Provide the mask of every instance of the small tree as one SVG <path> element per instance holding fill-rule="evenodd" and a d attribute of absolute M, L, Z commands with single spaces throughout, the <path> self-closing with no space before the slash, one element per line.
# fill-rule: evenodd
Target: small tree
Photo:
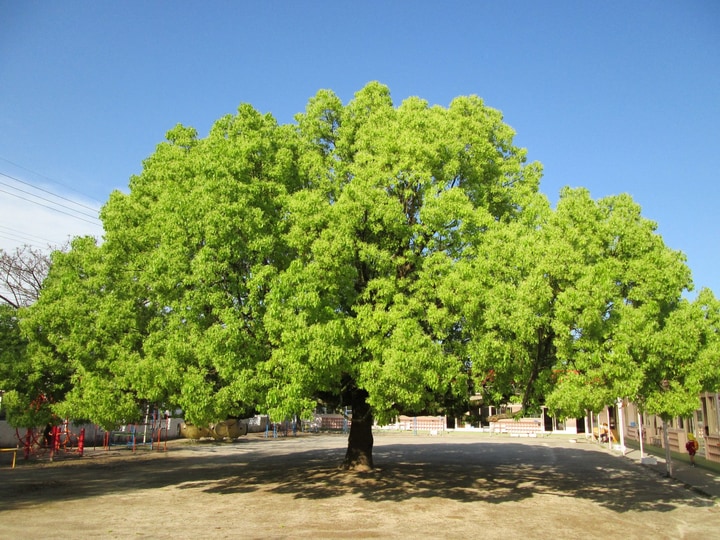
<path fill-rule="evenodd" d="M 614 404 L 617 398 L 640 395 L 653 359 L 649 354 L 658 332 L 667 325 L 668 317 L 679 307 L 682 293 L 690 287 L 690 273 L 681 253 L 668 249 L 655 231 L 657 225 L 641 216 L 640 208 L 627 194 L 593 201 L 585 191 L 565 192 L 555 215 L 562 225 L 556 237 L 574 239 L 575 246 L 559 244 L 565 256 L 580 260 L 569 273 L 564 267 L 559 273 L 572 276 L 564 284 L 557 301 L 554 325 L 558 339 L 557 383 L 547 397 L 548 408 L 557 414 L 578 414 L 584 409 L 595 411 Z"/>
<path fill-rule="evenodd" d="M 667 422 L 676 417 L 689 417 L 696 410 L 699 392 L 717 389 L 720 369 L 720 305 L 710 290 L 704 288 L 694 301 L 682 300 L 670 314 L 663 328 L 653 336 L 649 344 L 642 385 L 638 393 L 637 401 L 646 412 L 660 416 L 663 422 L 663 431 L 668 477 L 673 475 L 671 456 L 667 436 Z"/>
<path fill-rule="evenodd" d="M 37 300 L 44 279 L 49 271 L 50 263 L 50 257 L 44 252 L 27 245 L 16 249 L 14 253 L 9 253 L 4 250 L 0 249 L 0 301 L 16 309 L 30 305 Z"/>
<path fill-rule="evenodd" d="M 116 262 L 91 236 L 73 239 L 68 252 L 53 252 L 51 270 L 43 285 L 43 293 L 38 301 L 26 310 L 20 324 L 28 342 L 29 374 L 39 383 L 35 391 L 44 395 L 50 409 L 57 416 L 91 420 L 111 430 L 122 420 L 131 421 L 139 417 L 139 404 L 143 400 L 135 392 L 129 380 L 134 379 L 143 337 L 148 319 L 146 308 L 133 292 L 140 286 L 128 278 L 127 274 L 116 266 Z"/>
<path fill-rule="evenodd" d="M 0 249 L 0 390 L 4 391 L 3 404 L 10 424 L 17 427 L 27 427 L 44 425 L 51 421 L 52 417 L 48 399 L 48 392 L 52 391 L 54 384 L 52 373 L 45 369 L 36 370 L 32 365 L 31 358 L 28 354 L 28 340 L 22 335 L 20 322 L 28 307 L 37 301 L 45 278 L 49 270 L 51 262 L 48 254 L 30 246 L 23 246 L 10 253 Z"/>

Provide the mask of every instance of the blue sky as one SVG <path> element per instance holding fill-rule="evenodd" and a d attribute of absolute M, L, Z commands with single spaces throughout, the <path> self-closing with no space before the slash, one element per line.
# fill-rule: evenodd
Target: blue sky
<path fill-rule="evenodd" d="M 554 202 L 562 186 L 587 187 L 595 198 L 625 192 L 632 194 L 670 247 L 685 252 L 697 287 L 708 286 L 720 296 L 720 224 L 716 215 L 720 194 L 717 161 L 720 129 L 720 2 L 706 0 L 636 2 L 534 1 L 390 1 L 338 2 L 306 1 L 242 2 L 28 1 L 0 0 L 0 248 L 10 249 L 20 242 L 58 242 L 73 234 L 103 233 L 93 214 L 113 189 L 124 189 L 169 129 L 177 123 L 194 126 L 203 137 L 213 122 L 245 102 L 288 123 L 318 89 L 331 88 L 346 102 L 369 81 L 378 80 L 389 86 L 396 104 L 413 94 L 445 107 L 458 95 L 478 94 L 517 131 L 516 142 L 546 168 L 541 190 Z M 36 185 L 46 190 L 40 200 L 28 194 Z"/>

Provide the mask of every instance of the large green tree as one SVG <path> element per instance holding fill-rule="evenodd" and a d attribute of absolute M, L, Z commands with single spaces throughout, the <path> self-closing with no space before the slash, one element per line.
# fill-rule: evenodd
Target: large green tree
<path fill-rule="evenodd" d="M 581 414 L 625 396 L 641 398 L 648 409 L 668 398 L 673 384 L 696 392 L 695 376 L 674 368 L 682 359 L 699 358 L 697 366 L 714 366 L 718 309 L 715 300 L 703 292 L 701 304 L 685 305 L 680 296 L 691 280 L 682 255 L 668 248 L 628 195 L 593 200 L 586 190 L 564 190 L 555 211 L 538 191 L 540 165 L 526 162 L 525 151 L 514 146 L 512 129 L 476 96 L 456 98 L 448 107 L 432 106 L 416 97 L 395 106 L 385 86 L 371 82 L 346 105 L 331 91 L 319 91 L 292 124 L 284 125 L 246 105 L 217 121 L 204 139 L 190 127 L 175 126 L 131 180 L 128 193 L 114 192 L 101 212 L 106 233 L 102 244 L 90 238 L 76 239 L 67 253 L 57 253 L 39 299 L 22 317 L 30 373 L 52 379 L 52 409 L 59 415 L 91 419 L 106 426 L 137 418 L 146 403 L 182 408 L 187 421 L 202 424 L 259 411 L 278 419 L 311 414 L 320 403 L 352 408 L 350 437 L 344 463 L 348 467 L 372 467 L 372 423 L 403 413 L 451 412 L 477 391 L 494 403 L 519 398 L 527 411 L 546 403 L 561 415 Z M 692 322 L 703 345 L 689 351 L 677 346 L 677 336 Z"/>
<path fill-rule="evenodd" d="M 266 326 L 273 345 L 271 358 L 263 365 L 271 408 L 282 413 L 314 406 L 311 398 L 319 393 L 336 394 L 353 412 L 346 466 L 372 466 L 372 417 L 386 420 L 400 412 L 437 411 L 468 395 L 468 352 L 462 331 L 463 315 L 456 292 L 466 278 L 471 248 L 494 222 L 516 221 L 536 193 L 540 172 L 538 165 L 524 166 L 525 153 L 512 145 L 513 131 L 502 122 L 502 116 L 475 97 L 457 98 L 446 110 L 412 97 L 395 108 L 386 87 L 370 83 L 345 107 L 331 92 L 320 92 L 297 119 L 304 152 L 301 174 L 308 186 L 290 197 L 288 242 L 297 254 L 290 266 L 277 275 L 267 302 Z"/>
<path fill-rule="evenodd" d="M 439 411 L 467 398 L 470 366 L 462 309 L 457 292 L 475 277 L 469 260 L 488 229 L 517 221 L 536 198 L 541 167 L 525 164 L 525 152 L 512 144 L 513 131 L 477 97 L 457 98 L 445 109 L 411 97 L 396 108 L 386 87 L 371 82 L 345 106 L 331 91 L 320 91 L 291 125 L 281 125 L 247 105 L 217 121 L 206 138 L 200 139 L 193 129 L 177 125 L 146 161 L 141 174 L 131 179 L 129 193 L 114 192 L 101 212 L 106 234 L 102 246 L 81 239 L 54 265 L 47 286 L 25 328 L 39 345 L 36 354 L 56 355 L 68 367 L 72 388 L 56 405 L 57 411 L 108 423 L 129 417 L 133 405 L 149 402 L 181 407 L 189 421 L 203 423 L 257 409 L 277 417 L 310 413 L 320 400 L 342 403 L 353 410 L 346 466 L 372 466 L 372 421 L 402 412 Z"/>

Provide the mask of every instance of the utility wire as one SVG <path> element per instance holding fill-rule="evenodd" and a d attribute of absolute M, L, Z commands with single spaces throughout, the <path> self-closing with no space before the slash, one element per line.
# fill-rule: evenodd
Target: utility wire
<path fill-rule="evenodd" d="M 78 206 L 85 208 L 94 212 L 97 212 L 97 209 L 66 197 L 57 194 L 53 192 L 27 182 L 9 174 L 0 172 L 0 175 L 4 176 L 13 180 L 17 182 L 28 186 L 36 190 L 44 192 L 49 194 L 53 196 L 71 203 Z"/>
<path fill-rule="evenodd" d="M 0 171 L 0 176 L 27 187 L 33 191 L 29 191 L 7 182 L 0 181 L 0 185 L 12 190 L 12 192 L 0 188 L 0 192 L 36 205 L 90 224 L 102 228 L 102 224 L 98 217 L 99 209 L 64 196 L 7 173 Z M 39 249 L 56 249 L 60 244 L 56 241 L 6 226 L 0 224 L 0 239 L 6 240 L 16 244 L 21 244 Z M 0 160 L 20 169 L 27 171 L 52 183 L 61 186 L 70 191 L 80 194 L 85 200 L 97 202 L 99 207 L 102 203 L 71 187 L 65 185 L 35 171 L 0 156 Z M 52 198 L 43 197 L 34 191 L 45 193 Z M 26 194 L 30 198 L 18 194 L 18 193 Z M 81 209 L 89 210 L 91 213 L 86 212 Z M 68 205 L 58 201 L 65 201 Z M 44 203 L 38 201 L 44 201 L 50 205 Z"/>
<path fill-rule="evenodd" d="M 90 214 L 44 197 L 35 194 L 29 191 L 13 186 L 12 185 L 2 181 L 0 181 L 0 185 L 1 185 L 36 198 L 50 203 L 66 209 L 81 215 L 94 219 L 98 219 L 96 215 Z M 0 175 L 7 176 L 1 173 Z M 60 197 L 61 199 L 64 197 Z M 92 208 L 89 209 L 93 210 Z"/>
<path fill-rule="evenodd" d="M 17 198 L 49 209 L 69 216 L 74 218 L 99 227 L 103 226 L 98 218 L 93 218 L 97 221 L 91 221 L 83 218 L 75 214 L 70 213 L 51 206 L 46 205 L 41 203 L 19 195 L 0 189 L 0 193 L 5 193 L 9 195 Z M 60 205 L 57 203 L 52 203 L 65 208 L 68 208 L 63 205 Z"/>
<path fill-rule="evenodd" d="M 7 159 L 0 156 L 0 160 L 16 167 L 31 173 L 37 176 L 45 179 L 52 183 L 63 187 L 69 190 L 84 196 L 88 199 L 98 203 L 98 204 L 102 204 L 101 202 L 75 189 L 49 177 L 31 169 Z"/>
<path fill-rule="evenodd" d="M 13 242 L 20 242 L 31 243 L 36 241 L 34 240 L 14 235 L 3 232 L 5 231 L 0 231 L 0 238 L 12 241 Z"/>
<path fill-rule="evenodd" d="M 40 250 L 55 249 L 54 245 L 55 246 L 61 245 L 57 242 L 46 242 L 30 241 L 22 239 L 15 238 L 7 236 L 0 232 L 0 239 L 6 240 L 12 242 L 16 247 L 23 246 L 29 246 Z M 0 247 L 0 251 L 3 251 L 10 254 L 13 250 L 12 246 L 11 248 Z"/>
<path fill-rule="evenodd" d="M 8 240 L 19 247 L 20 245 L 34 247 L 41 250 L 45 250 L 49 249 L 54 250 L 67 243 L 72 235 L 68 234 L 66 239 L 62 241 L 49 239 L 33 235 L 19 233 L 19 232 L 9 228 L 9 232 L 0 230 L 0 239 Z M 0 247 L 0 251 L 11 252 L 13 248 Z"/>
<path fill-rule="evenodd" d="M 5 235 L 4 237 L 9 234 L 14 236 L 18 239 L 22 240 L 35 241 L 39 241 L 46 242 L 51 244 L 54 242 L 46 238 L 35 235 L 9 227 L 0 224 L 0 235 Z"/>

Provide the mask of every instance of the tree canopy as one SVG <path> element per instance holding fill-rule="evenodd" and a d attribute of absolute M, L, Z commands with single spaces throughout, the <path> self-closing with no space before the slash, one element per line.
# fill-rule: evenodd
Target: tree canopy
<path fill-rule="evenodd" d="M 455 410 L 476 392 L 492 403 L 519 397 L 527 410 L 545 403 L 564 415 L 595 408 L 618 396 L 642 396 L 649 408 L 656 402 L 649 380 L 690 381 L 666 370 L 669 361 L 698 357 L 706 370 L 717 365 L 717 355 L 700 348 L 677 349 L 677 333 L 692 324 L 702 343 L 717 342 L 708 322 L 718 323 L 718 306 L 709 290 L 697 305 L 681 299 L 691 282 L 682 254 L 669 249 L 627 194 L 596 201 L 583 189 L 564 190 L 555 211 L 538 189 L 543 168 L 513 144 L 514 131 L 476 96 L 458 97 L 446 108 L 412 97 L 395 106 L 386 86 L 371 82 L 346 105 L 331 91 L 321 90 L 291 124 L 283 125 L 247 104 L 217 121 L 204 139 L 188 126 L 175 126 L 130 181 L 128 193 L 114 192 L 102 210 L 105 239 L 77 238 L 67 252 L 56 252 L 39 300 L 21 318 L 33 373 L 53 373 L 46 393 L 53 412 L 110 426 L 137 416 L 144 402 L 183 409 L 186 420 L 201 424 L 260 411 L 278 419 L 312 413 L 319 404 L 347 405 L 353 412 L 346 466 L 372 466 L 372 423 L 403 413 L 441 413 Z"/>

